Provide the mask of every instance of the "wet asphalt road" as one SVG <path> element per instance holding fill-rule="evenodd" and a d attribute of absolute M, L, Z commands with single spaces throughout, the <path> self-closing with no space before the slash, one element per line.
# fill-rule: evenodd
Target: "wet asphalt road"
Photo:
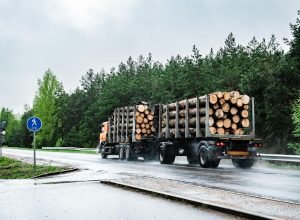
<path fill-rule="evenodd" d="M 122 220 L 131 219 L 136 220 L 141 219 L 145 220 L 150 219 L 176 219 L 180 220 L 185 219 L 191 220 L 204 219 L 240 219 L 229 215 L 181 203 L 175 203 L 171 201 L 113 187 L 107 186 L 94 182 L 71 183 L 49 184 L 38 183 L 32 184 L 32 181 L 22 181 L 17 182 L 15 181 L 9 181 L 9 187 L 3 187 L 4 184 L 0 182 L 0 217 L 1 220 L 9 220 L 13 219 L 22 220 L 39 220 L 43 219 L 52 220 L 97 220 L 101 219 Z"/>
<path fill-rule="evenodd" d="M 131 161 L 120 161 L 115 158 L 102 159 L 97 155 L 54 152 L 44 152 L 38 151 L 36 156 L 40 159 L 50 160 L 70 164 L 78 168 L 91 170 L 97 172 L 106 172 L 111 174 L 133 176 L 144 176 L 170 179 L 218 189 L 222 189 L 275 199 L 300 203 L 300 170 L 276 169 L 266 167 L 260 163 L 251 169 L 247 170 L 237 169 L 232 166 L 230 161 L 222 162 L 217 169 L 204 169 L 199 166 L 189 165 L 184 157 L 178 157 L 173 165 L 162 165 L 157 162 Z M 22 157 L 27 157 L 30 161 L 32 156 L 32 151 L 9 149 L 5 148 L 2 152 Z M 94 175 L 85 178 L 95 179 Z"/>

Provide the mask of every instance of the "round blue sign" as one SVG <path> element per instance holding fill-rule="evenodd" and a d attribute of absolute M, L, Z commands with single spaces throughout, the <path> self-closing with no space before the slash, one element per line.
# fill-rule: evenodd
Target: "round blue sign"
<path fill-rule="evenodd" d="M 42 121 L 37 117 L 33 117 L 35 116 L 31 117 L 27 120 L 27 127 L 30 131 L 35 132 L 36 132 L 41 129 L 42 125 Z"/>

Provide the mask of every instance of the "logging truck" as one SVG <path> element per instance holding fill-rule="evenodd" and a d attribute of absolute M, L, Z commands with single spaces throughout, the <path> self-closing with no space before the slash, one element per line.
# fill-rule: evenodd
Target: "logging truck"
<path fill-rule="evenodd" d="M 158 104 L 151 106 L 145 101 L 129 107 L 116 108 L 110 116 L 107 121 L 102 123 L 99 144 L 97 149 L 102 158 L 105 159 L 110 155 L 118 155 L 121 160 L 132 160 L 142 157 L 146 160 L 158 158 L 161 164 L 173 164 L 176 156 L 187 156 L 187 161 L 191 164 L 199 164 L 204 168 L 217 168 L 221 159 L 232 159 L 234 167 L 247 168 L 252 167 L 257 159 L 257 153 L 256 149 L 262 147 L 262 140 L 255 138 L 255 123 L 254 98 L 251 98 L 247 95 L 242 95 L 236 91 L 230 92 L 216 92 L 203 96 L 174 102 L 167 104 Z"/>

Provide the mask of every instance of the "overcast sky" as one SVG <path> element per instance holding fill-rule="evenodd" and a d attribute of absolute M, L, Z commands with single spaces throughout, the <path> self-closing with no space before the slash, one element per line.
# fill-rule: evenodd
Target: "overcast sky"
<path fill-rule="evenodd" d="M 135 58 L 141 54 L 145 56 L 151 51 L 154 60 L 164 62 L 173 55 L 179 54 L 183 56 L 190 55 L 194 44 L 200 49 L 201 54 L 206 55 L 212 47 L 216 50 L 224 45 L 225 38 L 232 31 L 238 43 L 246 45 L 254 35 L 260 41 L 264 38 L 270 39 L 271 34 L 275 34 L 282 48 L 287 49 L 281 38 L 291 38 L 289 23 L 295 23 L 300 4 L 300 0 L 172 0 L 51 0 L 0 0 L 0 107 L 6 107 L 17 113 L 23 112 L 25 103 L 31 106 L 37 87 L 37 79 L 42 77 L 45 71 L 50 68 L 63 83 L 66 91 L 70 91 L 81 85 L 79 81 L 89 68 L 99 71 L 103 68 L 108 72 L 111 67 L 115 67 L 122 61 L 126 61 L 129 56 Z"/>

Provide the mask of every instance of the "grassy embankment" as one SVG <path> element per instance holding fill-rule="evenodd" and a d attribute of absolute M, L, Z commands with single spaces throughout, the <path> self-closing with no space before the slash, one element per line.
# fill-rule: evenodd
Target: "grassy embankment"
<path fill-rule="evenodd" d="M 34 171 L 34 169 L 33 164 L 30 164 L 26 163 L 16 160 L 4 157 L 0 157 L 0 179 L 25 179 L 44 174 L 60 172 L 61 172 L 67 169 L 62 167 L 49 166 L 45 166 L 37 165 L 36 167 L 36 171 Z"/>

